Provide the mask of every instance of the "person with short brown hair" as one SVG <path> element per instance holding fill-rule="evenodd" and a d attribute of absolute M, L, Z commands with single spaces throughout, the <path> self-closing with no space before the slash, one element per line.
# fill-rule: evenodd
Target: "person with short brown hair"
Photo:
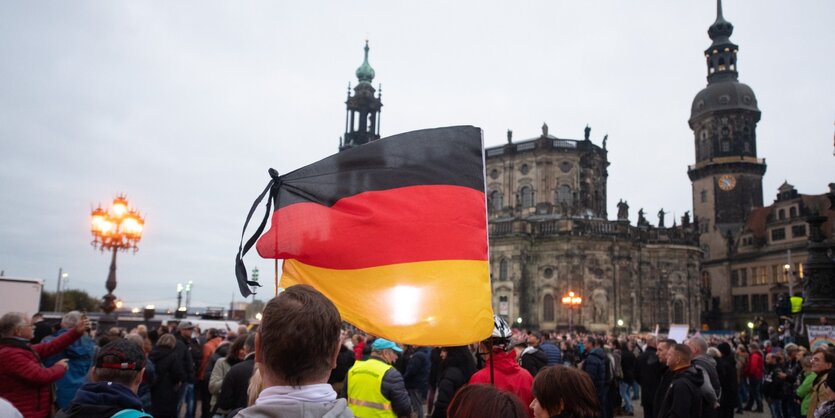
<path fill-rule="evenodd" d="M 536 376 L 533 383 L 533 389 L 534 399 L 529 406 L 533 409 L 535 418 L 545 418 L 556 416 L 575 418 L 598 418 L 600 408 L 594 385 L 588 374 L 574 368 L 558 365 L 545 367 Z"/>
<path fill-rule="evenodd" d="M 341 318 L 334 304 L 318 291 L 308 285 L 296 285 L 288 288 L 268 302 L 263 312 L 262 322 L 255 336 L 255 360 L 261 375 L 263 388 L 252 406 L 238 412 L 236 418 L 260 417 L 304 417 L 325 416 L 336 418 L 349 418 L 354 416 L 344 399 L 337 399 L 336 393 L 327 382 L 331 371 L 335 367 L 340 344 Z"/>
<path fill-rule="evenodd" d="M 77 392 L 69 404 L 57 414 L 56 418 L 109 418 L 113 416 L 127 416 L 141 418 L 153 418 L 148 414 L 144 412 L 142 403 L 137 394 L 138 389 L 141 382 L 146 364 L 146 357 L 142 348 L 133 342 L 123 339 L 117 339 L 103 346 L 98 352 L 90 375 L 91 382 L 84 384 Z"/>
<path fill-rule="evenodd" d="M 658 418 L 698 418 L 703 417 L 703 410 L 713 410 L 713 404 L 707 404 L 701 389 L 704 379 L 702 372 L 691 365 L 693 354 L 691 350 L 686 344 L 674 344 L 667 354 L 667 364 L 673 377 L 670 385 L 658 409 Z"/>
<path fill-rule="evenodd" d="M 447 417 L 452 418 L 525 418 L 529 416 L 525 408 L 516 396 L 510 392 L 497 389 L 491 385 L 481 384 L 465 385 L 459 390 L 451 401 L 446 412 Z"/>

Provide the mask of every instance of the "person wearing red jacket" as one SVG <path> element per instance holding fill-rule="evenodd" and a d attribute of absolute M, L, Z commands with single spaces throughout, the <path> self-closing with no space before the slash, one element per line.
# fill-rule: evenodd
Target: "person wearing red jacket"
<path fill-rule="evenodd" d="M 750 392 L 750 396 L 745 409 L 751 411 L 756 401 L 756 412 L 763 412 L 762 394 L 761 390 L 764 372 L 764 364 L 763 355 L 757 343 L 752 343 L 748 346 L 751 352 L 747 366 L 743 373 L 749 382 Z"/>
<path fill-rule="evenodd" d="M 533 377 L 528 371 L 520 366 L 516 360 L 516 355 L 514 351 L 505 351 L 511 348 L 510 343 L 511 330 L 503 319 L 498 316 L 494 316 L 494 329 L 491 338 L 480 343 L 479 351 L 486 364 L 484 368 L 476 372 L 469 380 L 469 384 L 492 384 L 497 388 L 515 394 L 524 405 L 530 405 L 534 398 L 532 391 Z M 493 383 L 491 380 L 490 349 L 492 353 Z M 533 411 L 529 409 L 529 414 L 533 418 Z"/>
<path fill-rule="evenodd" d="M 41 364 L 41 358 L 47 358 L 65 349 L 83 335 L 89 326 L 89 322 L 86 318 L 79 322 L 75 328 L 49 342 L 32 345 L 28 344 L 34 335 L 33 326 L 28 318 L 22 314 L 13 312 L 3 315 L 0 319 L 0 377 L 0 397 L 5 398 L 17 408 L 25 418 L 44 418 L 50 415 L 52 407 L 50 388 L 53 383 L 63 377 L 68 367 L 68 359 L 62 359 L 48 369 Z"/>

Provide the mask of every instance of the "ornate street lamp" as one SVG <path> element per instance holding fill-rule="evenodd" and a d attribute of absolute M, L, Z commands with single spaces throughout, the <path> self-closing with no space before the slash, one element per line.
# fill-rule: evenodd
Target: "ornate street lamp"
<path fill-rule="evenodd" d="M 113 293 L 117 285 L 116 276 L 116 260 L 117 252 L 132 250 L 134 254 L 138 249 L 137 244 L 141 239 L 144 227 L 144 219 L 136 210 L 129 207 L 126 197 L 122 195 L 116 197 L 110 210 L 106 210 L 99 206 L 91 212 L 91 229 L 94 239 L 91 244 L 102 252 L 107 251 L 112 251 L 110 268 L 106 283 L 107 294 L 103 298 L 102 309 L 108 316 L 117 308 L 116 297 Z"/>
<path fill-rule="evenodd" d="M 573 332 L 573 309 L 579 307 L 582 303 L 582 298 L 573 291 L 569 291 L 566 295 L 562 297 L 562 304 L 566 306 L 569 311 L 569 332 Z"/>

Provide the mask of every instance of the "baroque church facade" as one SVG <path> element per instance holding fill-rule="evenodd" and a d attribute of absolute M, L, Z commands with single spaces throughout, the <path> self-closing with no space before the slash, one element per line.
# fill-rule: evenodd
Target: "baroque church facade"
<path fill-rule="evenodd" d="M 550 134 L 545 124 L 539 137 L 514 142 L 510 131 L 506 145 L 486 148 L 487 191 L 491 273 L 495 312 L 522 326 L 547 330 L 573 327 L 595 331 L 609 331 L 616 328 L 629 331 L 650 330 L 657 326 L 663 330 L 675 323 L 697 327 L 700 323 L 701 286 L 699 281 L 701 255 L 696 228 L 685 215 L 680 225 L 665 225 L 664 213 L 658 213 L 659 223 L 652 226 L 640 210 L 637 225 L 630 224 L 627 202 L 620 202 L 617 220 L 608 220 L 606 212 L 608 165 L 605 137 L 600 147 L 590 140 L 590 128 L 586 127 L 583 140 L 562 138 Z M 577 307 L 562 304 L 562 299 L 571 292 L 583 300 Z"/>

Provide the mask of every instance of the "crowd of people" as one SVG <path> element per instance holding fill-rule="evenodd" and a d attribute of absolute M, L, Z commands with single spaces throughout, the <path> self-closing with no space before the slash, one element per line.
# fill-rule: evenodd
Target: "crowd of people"
<path fill-rule="evenodd" d="M 155 418 L 289 417 L 544 418 L 606 418 L 635 415 L 638 401 L 646 418 L 728 418 L 747 410 L 763 411 L 767 407 L 774 418 L 835 418 L 835 373 L 829 373 L 835 361 L 835 349 L 826 345 L 811 351 L 787 339 L 740 335 L 724 337 L 694 335 L 682 343 L 649 335 L 602 335 L 514 330 L 496 315 L 491 337 L 468 346 L 444 347 L 404 346 L 345 327 L 334 304 L 310 286 L 296 285 L 285 290 L 266 304 L 258 329 L 201 330 L 186 319 L 150 330 L 143 326 L 130 330 L 114 328 L 99 336 L 90 331 L 90 321 L 81 312 L 68 312 L 57 330 L 43 328 L 39 317 L 29 318 L 13 311 L 0 317 L 0 417 L 86 417 Z"/>

